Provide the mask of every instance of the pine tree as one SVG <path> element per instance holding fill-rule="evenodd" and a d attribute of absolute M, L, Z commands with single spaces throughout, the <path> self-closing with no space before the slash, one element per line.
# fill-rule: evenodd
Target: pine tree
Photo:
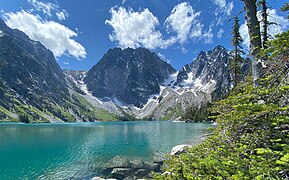
<path fill-rule="evenodd" d="M 257 11 L 256 0 L 244 0 L 246 15 L 246 19 L 249 33 L 250 41 L 250 51 L 252 58 L 252 71 L 254 86 L 255 88 L 259 86 L 258 79 L 260 79 L 261 78 L 263 73 L 263 69 L 262 65 L 260 61 L 261 61 L 258 55 L 261 47 L 261 38 L 260 27 L 259 22 L 257 16 Z"/>
<path fill-rule="evenodd" d="M 231 31 L 232 36 L 233 36 L 231 41 L 233 46 L 234 46 L 234 58 L 231 63 L 231 67 L 233 70 L 234 75 L 233 76 L 233 80 L 236 87 L 237 83 L 242 79 L 240 77 L 241 71 L 240 69 L 242 61 L 241 54 L 245 54 L 244 53 L 242 49 L 241 42 L 242 44 L 243 40 L 239 31 L 240 30 L 240 26 L 239 21 L 240 21 L 237 15 L 233 18 L 234 23 L 232 33 Z"/>

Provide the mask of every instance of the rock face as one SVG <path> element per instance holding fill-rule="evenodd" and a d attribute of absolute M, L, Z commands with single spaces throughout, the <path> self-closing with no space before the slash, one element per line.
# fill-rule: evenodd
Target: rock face
<path fill-rule="evenodd" d="M 161 86 L 161 93 L 153 98 L 149 99 L 148 105 L 141 109 L 133 108 L 126 109 L 126 111 L 141 119 L 143 118 L 173 120 L 181 117 L 189 109 L 193 107 L 200 107 L 213 100 L 225 98 L 231 90 L 233 86 L 232 77 L 232 73 L 230 69 L 230 59 L 232 59 L 232 54 L 222 46 L 216 46 L 213 50 L 206 52 L 201 52 L 193 62 L 184 66 L 179 72 L 170 75 L 170 76 Z M 245 76 L 248 72 L 250 61 L 245 60 L 241 69 Z"/>
<path fill-rule="evenodd" d="M 110 49 L 94 67 L 88 72 L 86 77 L 84 80 L 87 85 L 89 91 L 91 91 L 93 95 L 99 98 L 107 98 L 118 101 L 124 104 L 131 104 L 140 108 L 145 104 L 151 95 L 158 94 L 160 91 L 160 84 L 164 82 L 167 77 L 176 71 L 173 67 L 162 60 L 155 54 L 144 48 L 132 49 L 128 48 L 123 50 L 119 48 Z"/>
<path fill-rule="evenodd" d="M 230 61 L 233 57 L 232 52 L 229 51 L 222 46 L 218 45 L 212 50 L 207 52 L 201 51 L 196 59 L 191 63 L 184 66 L 177 76 L 177 81 L 173 83 L 175 87 L 176 86 L 182 87 L 186 85 L 186 81 L 193 82 L 193 85 L 198 86 L 198 84 L 206 84 L 211 81 L 214 80 L 216 83 L 214 92 L 212 92 L 212 99 L 221 99 L 228 95 L 231 90 L 233 86 L 232 77 L 232 73 L 230 67 Z M 242 65 L 241 70 L 246 76 L 250 67 L 250 62 L 247 58 Z"/>
<path fill-rule="evenodd" d="M 7 27 L 3 20 L 0 19 L 0 29 L 1 33 L 0 42 L 0 81 L 5 82 L 6 90 L 15 91 L 19 96 L 23 97 L 22 100 L 37 107 L 40 107 L 42 102 L 48 99 L 60 104 L 63 103 L 63 98 L 68 92 L 65 79 L 61 69 L 55 60 L 53 54 L 40 43 L 32 40 L 22 32 L 18 30 L 14 30 Z"/>
<path fill-rule="evenodd" d="M 173 85 L 177 86 L 182 87 L 185 80 L 188 80 L 196 83 L 205 84 L 212 80 L 216 80 L 215 90 L 213 94 L 214 99 L 220 99 L 227 95 L 230 91 L 232 84 L 231 72 L 229 68 L 230 52 L 220 45 L 216 47 L 211 51 L 205 52 L 201 51 L 195 61 L 190 64 L 184 66 L 177 76 L 177 82 Z"/>

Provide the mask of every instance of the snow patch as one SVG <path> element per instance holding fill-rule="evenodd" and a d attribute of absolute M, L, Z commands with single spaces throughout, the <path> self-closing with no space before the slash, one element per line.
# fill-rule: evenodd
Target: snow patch
<path fill-rule="evenodd" d="M 183 81 L 187 84 L 189 84 L 193 83 L 193 73 L 191 72 L 189 73 L 188 74 L 188 79 L 187 79 Z"/>
<path fill-rule="evenodd" d="M 0 29 L 0 37 L 3 37 L 4 35 L 4 34 Z"/>
<path fill-rule="evenodd" d="M 88 90 L 87 86 L 84 82 L 83 80 L 79 81 L 78 84 L 80 85 L 80 89 L 87 95 L 96 100 L 101 104 L 103 104 L 103 102 L 96 97 L 92 95 L 93 94 L 89 91 Z M 75 83 L 77 84 L 77 82 Z"/>
<path fill-rule="evenodd" d="M 173 85 L 177 80 L 177 76 L 179 72 L 178 70 L 176 73 L 170 75 L 169 78 L 167 78 L 163 84 L 165 86 L 173 86 Z"/>

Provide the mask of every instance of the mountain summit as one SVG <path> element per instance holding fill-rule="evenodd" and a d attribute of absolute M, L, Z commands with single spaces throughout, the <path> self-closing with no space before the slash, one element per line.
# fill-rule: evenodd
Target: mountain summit
<path fill-rule="evenodd" d="M 160 93 L 160 84 L 164 82 L 167 77 L 171 74 L 177 71 L 169 64 L 160 59 L 157 55 L 144 48 L 133 49 L 129 48 L 123 50 L 119 48 L 114 49 L 110 49 L 94 67 L 88 72 L 86 77 L 84 80 L 87 85 L 89 91 L 95 96 L 102 99 L 107 98 L 125 104 L 133 105 L 140 108 L 147 102 L 151 95 L 158 94 Z"/>

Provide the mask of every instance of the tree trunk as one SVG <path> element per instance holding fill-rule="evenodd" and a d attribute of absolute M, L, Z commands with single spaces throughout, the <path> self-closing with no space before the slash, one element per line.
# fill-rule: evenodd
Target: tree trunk
<path fill-rule="evenodd" d="M 253 77 L 254 85 L 255 88 L 259 86 L 258 79 L 262 77 L 262 65 L 258 55 L 259 52 L 261 47 L 261 38 L 260 27 L 259 22 L 257 18 L 257 11 L 256 0 L 244 0 L 246 13 L 246 18 L 250 39 L 250 50 L 252 57 L 252 73 Z"/>
<path fill-rule="evenodd" d="M 262 19 L 263 25 L 262 23 L 263 35 L 262 33 L 263 41 L 263 48 L 266 49 L 267 49 L 268 32 L 268 18 L 267 9 L 268 9 L 267 7 L 266 0 L 262 0 L 261 2 L 262 10 Z"/>

